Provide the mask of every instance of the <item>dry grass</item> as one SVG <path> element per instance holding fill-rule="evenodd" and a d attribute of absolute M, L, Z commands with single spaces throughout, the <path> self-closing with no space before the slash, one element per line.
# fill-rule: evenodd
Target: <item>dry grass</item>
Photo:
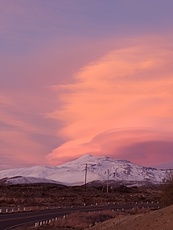
<path fill-rule="evenodd" d="M 172 219 L 173 213 L 173 206 L 169 206 L 169 207 L 155 211 L 150 212 L 145 214 L 140 214 L 131 216 L 127 216 L 119 218 L 116 218 L 112 220 L 109 220 L 103 223 L 97 225 L 91 228 L 85 230 L 130 230 L 128 229 L 135 230 L 172 230 L 173 228 L 173 217 Z"/>
<path fill-rule="evenodd" d="M 110 192 L 107 194 L 103 187 L 88 187 L 86 193 L 83 186 L 75 187 L 68 187 L 56 185 L 47 185 L 44 184 L 40 185 L 22 185 L 4 186 L 0 186 L 0 206 L 12 207 L 21 206 L 36 206 L 43 207 L 47 206 L 51 207 L 56 206 L 60 207 L 71 206 L 79 206 L 84 204 L 89 205 L 98 203 L 99 204 L 105 204 L 109 202 L 118 202 L 120 203 L 142 201 L 146 202 L 147 201 L 158 201 L 161 195 L 158 187 L 142 187 L 138 188 L 136 187 L 130 188 L 126 188 L 116 187 L 109 190 Z"/>
<path fill-rule="evenodd" d="M 165 206 L 169 205 L 173 205 L 173 175 L 172 171 L 169 173 L 168 174 L 165 182 L 162 186 L 162 193 L 163 191 L 161 198 L 161 200 Z"/>
<path fill-rule="evenodd" d="M 64 229 L 72 230 L 70 229 L 76 230 L 80 230 L 93 226 L 98 223 L 103 222 L 110 219 L 114 218 L 117 214 L 116 213 L 109 210 L 105 211 L 97 212 L 87 212 L 89 213 L 83 212 L 76 212 L 65 216 L 65 218 L 63 217 L 57 219 L 56 221 L 52 222 L 49 224 L 40 227 L 35 228 L 40 230 L 46 229 L 57 230 L 61 229 L 66 230 Z M 25 228 L 27 230 L 31 230 L 36 229 L 33 227 L 28 227 L 27 229 L 26 225 L 23 229 Z M 20 228 L 15 229 L 17 230 L 22 230 L 22 227 Z"/>
<path fill-rule="evenodd" d="M 115 217 L 115 213 L 110 211 L 104 211 L 100 212 L 96 212 L 84 213 L 79 212 L 73 213 L 68 216 L 64 219 L 60 219 L 53 225 L 59 228 L 66 227 L 76 229 L 78 230 L 86 228 L 90 226 L 92 226 L 99 222 L 102 222 Z"/>
<path fill-rule="evenodd" d="M 121 204 L 141 201 L 146 202 L 155 201 L 159 201 L 162 193 L 157 186 L 155 187 L 136 187 L 128 188 L 120 186 L 111 188 L 110 187 L 108 195 L 103 187 L 87 187 L 87 192 L 85 192 L 85 188 L 82 186 L 68 187 L 50 184 L 41 184 L 39 185 L 24 185 L 2 186 L 0 188 L 0 206 L 12 207 L 21 206 L 29 207 L 31 206 L 36 208 L 37 207 L 40 209 L 46 207 L 56 207 L 79 206 L 83 206 L 84 202 L 86 205 L 97 204 L 106 204 L 109 202 L 121 203 Z M 64 219 L 60 218 L 55 222 L 47 226 L 40 227 L 39 230 L 43 229 L 60 230 L 80 230 L 115 217 L 117 219 L 127 215 L 132 215 L 142 211 L 134 210 L 127 213 L 120 213 L 109 211 L 100 212 L 82 213 L 75 213 L 71 214 Z M 21 230 L 26 229 L 35 229 L 32 227 L 29 228 L 25 227 L 17 228 Z M 146 212 L 143 209 L 142 212 Z"/>
<path fill-rule="evenodd" d="M 15 230 L 24 230 L 22 229 L 29 230 L 35 230 L 33 229 L 42 230 L 81 230 L 85 229 L 89 227 L 90 228 L 94 226 L 97 226 L 97 224 L 104 222 L 111 219 L 115 219 L 118 220 L 123 219 L 128 216 L 133 216 L 137 214 L 149 213 L 148 212 L 150 211 L 147 209 L 135 209 L 137 210 L 132 210 L 125 212 L 115 212 L 111 210 L 92 212 L 87 212 L 89 213 L 83 212 L 76 212 L 66 216 L 65 218 L 63 217 L 57 219 L 57 220 L 43 226 L 35 228 L 36 227 L 30 226 L 29 227 L 25 226 L 16 228 Z"/>

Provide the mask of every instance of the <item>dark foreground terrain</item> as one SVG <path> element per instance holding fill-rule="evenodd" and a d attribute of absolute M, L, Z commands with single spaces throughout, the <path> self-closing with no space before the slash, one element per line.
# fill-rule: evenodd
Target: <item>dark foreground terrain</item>
<path fill-rule="evenodd" d="M 173 206 L 170 206 L 159 210 L 153 211 L 146 214 L 129 215 L 122 217 L 124 216 L 119 216 L 119 217 L 112 220 L 105 221 L 104 223 L 98 224 L 91 228 L 87 229 L 88 230 L 130 230 L 173 230 Z"/>
<path fill-rule="evenodd" d="M 145 203 L 157 203 L 161 204 L 163 193 L 160 186 L 156 186 L 151 185 L 138 187 L 134 186 L 130 187 L 120 184 L 110 184 L 107 191 L 107 186 L 104 184 L 89 184 L 86 186 L 80 186 L 70 187 L 54 184 L 44 184 L 22 185 L 0 185 L 0 208 L 11 207 L 22 207 L 32 207 L 32 210 L 36 209 L 53 208 L 77 207 L 82 206 L 102 205 L 117 204 L 123 205 Z M 124 211 L 119 210 L 118 212 L 114 210 L 91 212 L 75 212 L 70 214 L 64 218 L 61 217 L 54 222 L 47 225 L 36 227 L 36 229 L 69 230 L 80 230 L 85 229 L 90 226 L 90 227 L 94 226 L 94 230 L 118 229 L 125 230 L 127 229 L 121 225 L 116 225 L 121 227 L 119 228 L 114 228 L 115 223 L 118 221 L 129 221 L 133 222 L 137 220 L 141 217 L 141 214 L 152 212 L 148 208 L 141 209 L 137 208 L 132 210 Z M 114 217 L 113 222 L 108 223 L 108 228 L 97 224 L 110 219 Z M 16 229 L 35 229 L 33 226 L 23 226 Z M 142 230 L 142 228 L 136 228 L 132 227 L 133 230 L 139 229 Z"/>
<path fill-rule="evenodd" d="M 160 201 L 161 192 L 158 186 L 154 186 L 132 187 L 129 188 L 123 185 L 112 186 L 108 189 L 108 193 L 105 185 L 95 186 L 97 187 L 87 185 L 87 187 L 83 186 L 68 187 L 60 185 L 52 184 L 35 184 L 31 185 L 16 185 L 0 186 L 0 207 L 7 206 L 5 207 L 26 206 L 39 206 L 52 207 L 56 206 L 60 207 L 84 205 L 98 204 L 106 204 L 109 202 L 117 202 L 121 203 L 130 202 L 145 202 Z"/>

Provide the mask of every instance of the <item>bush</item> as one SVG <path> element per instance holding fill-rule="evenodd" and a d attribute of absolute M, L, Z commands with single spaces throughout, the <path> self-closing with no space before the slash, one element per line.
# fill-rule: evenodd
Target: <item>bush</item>
<path fill-rule="evenodd" d="M 162 200 L 164 205 L 169 206 L 167 205 L 172 205 L 173 203 L 173 173 L 171 170 L 167 175 L 167 177 L 163 186 L 162 192 L 163 190 Z"/>
<path fill-rule="evenodd" d="M 129 193 L 130 191 L 130 190 L 127 186 L 123 185 L 120 185 L 117 189 L 118 192 L 121 193 Z"/>

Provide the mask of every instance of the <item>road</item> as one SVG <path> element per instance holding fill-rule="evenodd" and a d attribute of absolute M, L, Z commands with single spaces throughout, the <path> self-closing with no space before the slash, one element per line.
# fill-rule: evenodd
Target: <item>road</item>
<path fill-rule="evenodd" d="M 97 205 L 93 206 L 71 207 L 67 208 L 61 208 L 50 210 L 35 211 L 18 213 L 14 213 L 0 214 L 0 230 L 4 230 L 11 229 L 13 226 L 20 225 L 27 223 L 32 223 L 40 221 L 42 221 L 58 217 L 63 216 L 76 211 L 84 212 L 95 211 L 99 211 L 111 209 L 109 210 L 115 210 L 119 209 L 120 210 L 125 209 L 123 210 L 131 209 L 136 207 L 140 208 L 144 207 L 151 208 L 158 208 L 158 204 L 154 203 L 149 204 L 143 203 L 140 204 L 126 204 L 124 205 L 112 204 L 101 206 Z"/>

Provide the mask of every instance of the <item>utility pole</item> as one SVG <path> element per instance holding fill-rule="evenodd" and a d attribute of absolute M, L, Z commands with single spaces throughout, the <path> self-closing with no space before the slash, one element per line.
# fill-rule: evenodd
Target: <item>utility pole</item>
<path fill-rule="evenodd" d="M 107 192 L 108 194 L 109 181 L 109 173 L 110 173 L 108 168 L 107 174 L 108 172 L 107 181 Z"/>
<path fill-rule="evenodd" d="M 86 193 L 86 188 L 87 176 L 87 164 L 86 162 L 85 173 L 85 191 Z"/>

